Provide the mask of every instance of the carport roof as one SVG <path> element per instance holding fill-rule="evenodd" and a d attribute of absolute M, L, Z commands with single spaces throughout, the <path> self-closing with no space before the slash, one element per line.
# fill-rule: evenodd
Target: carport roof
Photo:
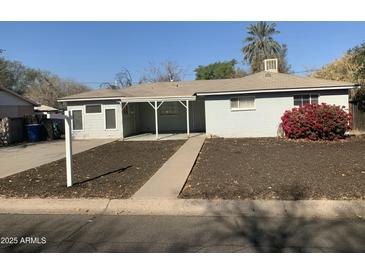
<path fill-rule="evenodd" d="M 239 93 L 262 92 L 277 92 L 288 91 L 298 89 L 337 89 L 341 88 L 346 89 L 352 88 L 357 85 L 353 83 L 321 79 L 310 77 L 297 76 L 290 74 L 267 72 L 260 72 L 241 78 L 213 80 L 200 80 L 173 82 L 166 82 L 142 84 L 133 86 L 123 89 L 114 90 L 110 89 L 101 89 L 68 96 L 59 100 L 62 101 L 69 101 L 87 99 L 91 99 L 134 98 L 187 97 L 197 95 L 210 95 L 219 94 L 223 92 Z"/>

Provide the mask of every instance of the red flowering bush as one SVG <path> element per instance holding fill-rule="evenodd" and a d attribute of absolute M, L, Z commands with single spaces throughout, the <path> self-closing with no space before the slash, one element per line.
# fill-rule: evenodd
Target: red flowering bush
<path fill-rule="evenodd" d="M 282 122 L 281 126 L 287 138 L 296 139 L 323 140 L 335 140 L 344 138 L 347 131 L 351 129 L 351 123 L 352 119 L 351 114 L 346 112 L 343 107 L 332 105 L 323 104 L 307 104 L 292 109 L 285 112 L 281 118 Z"/>

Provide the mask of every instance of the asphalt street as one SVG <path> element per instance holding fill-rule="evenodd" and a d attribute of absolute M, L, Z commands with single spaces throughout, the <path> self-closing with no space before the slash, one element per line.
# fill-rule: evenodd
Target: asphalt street
<path fill-rule="evenodd" d="M 365 222 L 364 218 L 311 219 L 288 217 L 248 217 L 244 216 L 228 217 L 223 216 L 207 217 L 167 216 L 130 216 L 78 215 L 36 215 L 2 214 L 0 220 L 1 252 L 365 252 Z"/>

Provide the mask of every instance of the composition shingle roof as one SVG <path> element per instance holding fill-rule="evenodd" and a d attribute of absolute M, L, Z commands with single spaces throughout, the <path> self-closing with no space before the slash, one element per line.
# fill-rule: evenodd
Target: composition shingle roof
<path fill-rule="evenodd" d="M 121 90 L 101 89 L 73 95 L 62 98 L 62 100 L 98 98 L 142 97 L 154 97 L 177 96 L 192 96 L 197 93 L 201 94 L 205 93 L 226 92 L 236 92 L 274 90 L 292 89 L 315 88 L 346 87 L 356 85 L 353 83 L 327 80 L 309 77 L 298 76 L 289 74 L 264 72 L 261 72 L 241 78 L 213 80 L 199 80 L 175 82 L 166 82 L 143 84 L 132 86 Z"/>

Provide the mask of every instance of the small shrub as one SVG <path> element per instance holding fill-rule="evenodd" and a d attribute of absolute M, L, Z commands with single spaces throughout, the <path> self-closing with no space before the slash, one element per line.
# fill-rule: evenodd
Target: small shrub
<path fill-rule="evenodd" d="M 307 104 L 292 109 L 285 112 L 281 118 L 282 122 L 281 126 L 287 138 L 296 139 L 323 140 L 335 140 L 344 138 L 347 131 L 351 129 L 351 123 L 352 119 L 351 114 L 345 111 L 343 107 L 332 105 L 323 104 Z"/>

